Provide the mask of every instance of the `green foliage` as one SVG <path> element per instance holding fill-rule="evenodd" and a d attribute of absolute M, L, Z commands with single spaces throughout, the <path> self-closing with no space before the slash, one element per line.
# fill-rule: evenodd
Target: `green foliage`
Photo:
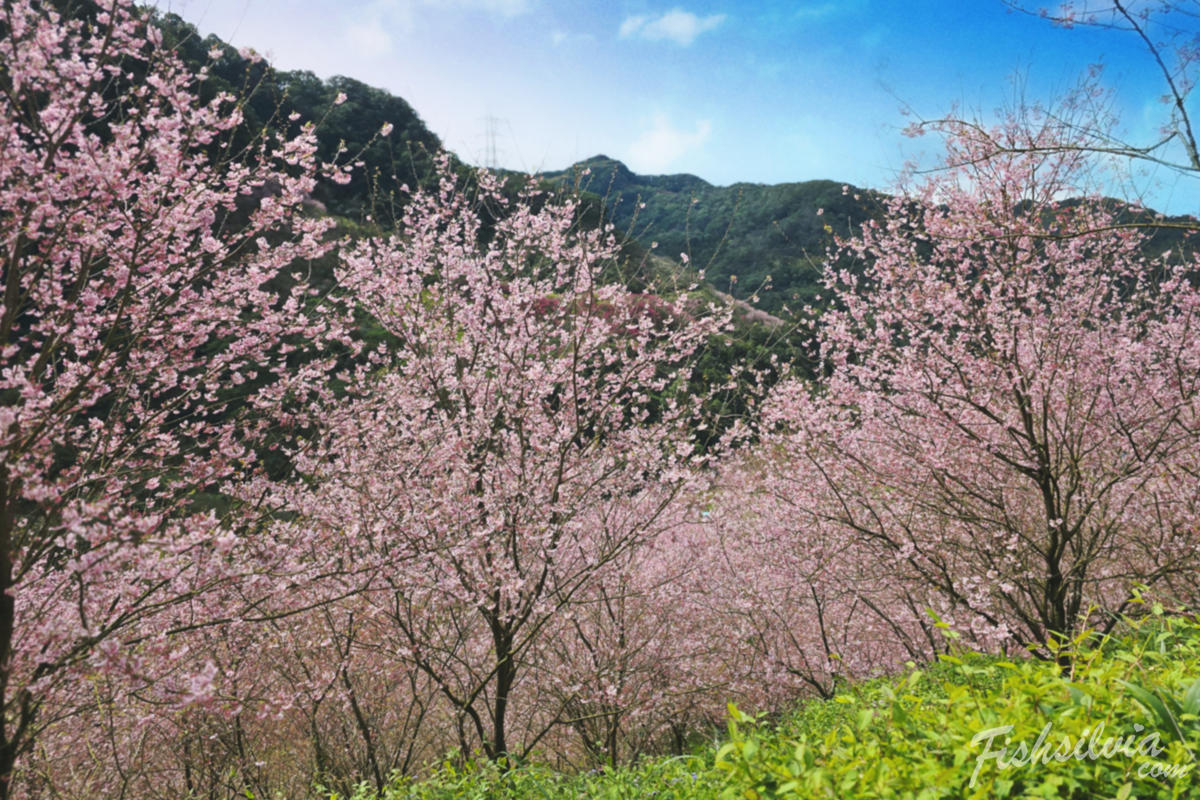
<path fill-rule="evenodd" d="M 713 336 L 698 357 L 688 391 L 706 397 L 704 418 L 707 427 L 698 433 L 703 447 L 711 446 L 727 433 L 737 420 L 747 421 L 751 419 L 758 404 L 770 389 L 785 375 L 812 376 L 816 360 L 804 331 L 790 325 L 773 328 L 763 324 L 741 320 L 736 318 L 732 331 Z"/>
<path fill-rule="evenodd" d="M 585 189 L 602 197 L 614 223 L 646 246 L 658 242 L 657 252 L 674 259 L 683 252 L 717 289 L 772 313 L 799 308 L 815 299 L 823 259 L 835 235 L 847 235 L 876 211 L 877 194 L 825 180 L 769 185 L 742 183 L 720 188 L 692 175 L 643 176 L 632 173 L 621 162 L 598 155 L 563 172 L 547 173 L 548 180 L 579 181 Z M 591 171 L 586 178 L 579 177 L 584 168 Z"/>
<path fill-rule="evenodd" d="M 933 669 L 911 671 L 901 679 L 877 681 L 844 694 L 779 727 L 767 726 L 732 707 L 728 741 L 717 753 L 717 766 L 729 776 L 722 797 L 754 800 L 773 798 L 1109 797 L 1168 798 L 1190 797 L 1197 787 L 1194 753 L 1200 752 L 1200 685 L 1200 624 L 1190 617 L 1154 617 L 1117 637 L 1097 641 L 1088 634 L 1060 648 L 1060 661 L 983 659 L 953 652 Z"/>
<path fill-rule="evenodd" d="M 710 759 L 694 755 L 664 759 L 644 761 L 633 767 L 616 770 L 607 767 L 570 776 L 544 767 L 524 766 L 506 770 L 490 762 L 472 762 L 464 767 L 457 767 L 447 762 L 421 781 L 399 779 L 380 796 L 365 787 L 348 800 L 567 800 L 587 798 L 597 800 L 641 800 L 652 797 L 656 800 L 682 800 L 696 798 L 718 798 L 724 777 L 711 768 Z M 347 800 L 334 795 L 332 800 Z"/>
<path fill-rule="evenodd" d="M 616 160 L 600 154 L 559 172 L 545 173 L 545 179 L 575 184 L 600 197 L 613 222 L 646 247 L 657 241 L 656 252 L 673 260 L 685 252 L 694 268 L 705 270 L 705 278 L 717 289 L 772 314 L 785 316 L 808 305 L 821 306 L 819 283 L 823 265 L 836 236 L 850 236 L 865 220 L 881 216 L 881 194 L 824 179 L 768 185 L 744 183 L 716 187 L 693 175 L 638 175 Z M 1110 199 L 1124 223 L 1147 226 L 1152 233 L 1145 252 L 1155 254 L 1168 251 L 1184 254 L 1192 249 L 1184 234 L 1193 226 L 1186 217 L 1169 218 Z"/>

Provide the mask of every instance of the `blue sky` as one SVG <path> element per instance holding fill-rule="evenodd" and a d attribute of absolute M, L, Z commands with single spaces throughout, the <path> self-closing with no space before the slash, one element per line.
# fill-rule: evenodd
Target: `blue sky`
<path fill-rule="evenodd" d="M 559 169 L 596 153 L 606 153 L 642 173 L 690 172 L 718 184 L 827 178 L 886 190 L 907 158 L 929 158 L 932 141 L 904 139 L 905 107 L 924 117 L 939 116 L 955 104 L 987 115 L 1018 97 L 1048 99 L 1069 89 L 1090 64 L 1102 62 L 1129 139 L 1148 141 L 1165 115 L 1157 69 L 1132 36 L 1108 30 L 1057 28 L 1032 15 L 1011 12 L 1000 0 L 811 0 L 806 2 L 691 0 L 342 0 L 159 0 L 158 5 L 239 46 L 252 46 L 284 69 L 308 69 L 323 77 L 342 73 L 403 96 L 446 145 L 473 164 L 487 161 L 489 126 L 494 132 L 498 165 L 528 171 Z M 1200 180 L 1163 172 L 1139 178 L 1138 187 L 1156 207 L 1178 213 L 1200 213 Z"/>

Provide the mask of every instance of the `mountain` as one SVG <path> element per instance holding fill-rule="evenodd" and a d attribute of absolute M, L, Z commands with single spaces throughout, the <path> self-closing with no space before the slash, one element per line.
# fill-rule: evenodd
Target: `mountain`
<path fill-rule="evenodd" d="M 822 263 L 835 235 L 849 235 L 865 220 L 880 213 L 883 194 L 827 180 L 774 184 L 739 183 L 719 187 L 691 174 L 639 175 L 609 156 L 597 155 L 563 170 L 541 175 L 547 181 L 580 186 L 589 196 L 583 212 L 584 224 L 596 224 L 605 215 L 629 237 L 627 252 L 653 247 L 655 254 L 677 263 L 682 252 L 716 289 L 768 313 L 781 316 L 816 299 Z M 309 71 L 277 71 L 264 60 L 247 57 L 215 36 L 202 37 L 194 26 L 170 12 L 155 15 L 166 42 L 194 71 L 207 66 L 210 77 L 198 88 L 204 101 L 224 90 L 244 98 L 243 146 L 264 129 L 294 135 L 305 122 L 316 122 L 320 156 L 329 160 L 344 145 L 346 158 L 362 163 L 344 186 L 322 180 L 313 197 L 329 212 L 355 222 L 368 217 L 388 228 L 405 200 L 398 187 L 425 185 L 435 173 L 433 158 L 443 145 L 404 99 L 342 75 L 324 81 Z M 1195 222 L 1189 218 L 1162 219 L 1149 210 L 1129 209 L 1129 225 L 1159 224 L 1147 246 L 1147 252 L 1179 251 Z M 74 13 L 99 12 L 99 6 L 83 2 Z M 385 122 L 395 126 L 389 137 L 376 136 Z M 340 93 L 347 97 L 340 105 L 333 102 Z M 465 172 L 465 165 L 453 159 L 455 167 Z"/>
<path fill-rule="evenodd" d="M 198 87 L 202 101 L 224 91 L 248 99 L 243 106 L 245 122 L 241 129 L 249 136 L 265 129 L 295 135 L 306 122 L 316 122 L 320 158 L 330 161 L 343 145 L 346 153 L 338 159 L 362 162 L 347 184 L 342 185 L 320 181 L 314 198 L 334 214 L 357 221 L 369 214 L 385 226 L 393 220 L 403 200 L 398 188 L 405 184 L 413 188 L 433 176 L 433 156 L 442 150 L 442 143 L 406 101 L 384 90 L 341 75 L 324 81 L 309 71 L 284 71 L 273 68 L 265 60 L 247 57 L 214 35 L 202 37 L 194 26 L 171 12 L 155 16 L 166 46 L 172 48 L 194 71 L 207 66 L 210 77 Z M 395 127 L 389 137 L 376 136 L 386 122 Z M 345 94 L 344 102 L 334 105 L 338 93 Z"/>
<path fill-rule="evenodd" d="M 600 154 L 560 171 L 543 174 L 547 180 L 574 184 L 601 197 L 614 224 L 648 247 L 657 242 L 655 252 L 672 259 L 684 253 L 716 288 L 773 314 L 811 301 L 816 294 L 821 262 L 836 233 L 846 235 L 877 211 L 882 195 L 832 181 L 820 180 L 769 185 L 749 183 L 716 186 L 690 174 L 648 176 L 635 174 L 619 161 Z"/>
<path fill-rule="evenodd" d="M 692 174 L 638 175 L 616 159 L 598 155 L 564 170 L 538 176 L 547 182 L 580 187 L 585 192 L 578 222 L 589 229 L 609 218 L 626 237 L 611 278 L 639 291 L 655 286 L 692 283 L 679 267 L 681 252 L 709 283 L 699 295 L 731 302 L 737 329 L 703 349 L 693 377 L 698 391 L 728 386 L 708 402 L 718 423 L 709 431 L 713 437 L 750 411 L 756 397 L 787 368 L 810 374 L 818 368 L 811 340 L 787 313 L 811 303 L 817 307 L 822 265 L 836 235 L 849 236 L 866 220 L 881 215 L 885 195 L 827 180 L 766 185 L 747 182 L 718 187 Z M 245 99 L 236 151 L 266 131 L 294 135 L 305 122 L 316 122 L 320 155 L 328 160 L 344 145 L 351 161 L 361 162 L 347 185 L 321 181 L 313 199 L 338 218 L 340 232 L 352 236 L 391 225 L 407 197 L 398 187 L 427 186 L 436 174 L 433 158 L 443 147 L 407 101 L 344 76 L 322 80 L 309 71 L 278 71 L 260 59 L 248 58 L 214 36 L 202 37 L 192 25 L 169 13 L 156 16 L 164 40 L 194 71 L 207 66 L 210 77 L 198 87 L 203 100 L 225 90 Z M 1156 253 L 1181 250 L 1188 219 L 1178 226 L 1160 228 L 1146 250 Z M 308 265 L 312 281 L 323 289 L 334 285 L 333 257 Z M 383 329 L 368 317 L 359 332 L 368 343 L 387 337 Z M 1131 208 L 1128 225 L 1155 223 L 1154 213 Z M 469 167 L 451 156 L 453 167 L 470 181 Z M 389 138 L 376 136 L 385 122 L 395 126 Z M 740 369 L 762 370 L 762 385 Z M 527 176 L 511 172 L 513 191 Z M 101 10 L 85 1 L 75 9 Z"/>

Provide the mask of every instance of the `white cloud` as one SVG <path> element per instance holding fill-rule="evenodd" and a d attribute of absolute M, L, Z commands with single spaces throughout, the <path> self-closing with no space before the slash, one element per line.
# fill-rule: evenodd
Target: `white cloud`
<path fill-rule="evenodd" d="M 505 17 L 515 17 L 531 10 L 534 0 L 374 0 L 373 6 L 401 13 L 411 13 L 413 9 L 419 7 L 437 10 L 446 10 L 457 9 L 482 12 Z"/>
<path fill-rule="evenodd" d="M 356 19 L 345 26 L 342 35 L 344 42 L 351 51 L 368 58 L 378 58 L 393 53 L 393 43 L 391 33 L 398 33 L 405 36 L 413 34 L 417 28 L 417 16 L 432 12 L 452 10 L 479 12 L 490 15 L 511 18 L 530 11 L 535 0 L 372 0 L 367 6 L 356 13 Z"/>
<path fill-rule="evenodd" d="M 566 45 L 581 46 L 595 41 L 595 36 L 590 33 L 576 33 L 560 30 L 554 30 L 549 35 L 551 43 L 556 47 L 560 47 Z"/>
<path fill-rule="evenodd" d="M 858 4 L 841 0 L 841 2 L 806 3 L 795 9 L 794 14 L 796 19 L 817 20 L 823 19 L 852 10 Z"/>
<path fill-rule="evenodd" d="M 423 0 L 424 4 L 437 7 L 451 5 L 469 9 L 476 9 L 507 17 L 518 16 L 531 10 L 532 4 L 531 0 Z"/>
<path fill-rule="evenodd" d="M 364 22 L 350 24 L 344 30 L 343 37 L 347 45 L 352 51 L 368 58 L 377 58 L 390 54 L 392 50 L 392 41 L 391 37 L 379 22 L 369 20 Z"/>
<path fill-rule="evenodd" d="M 622 38 L 629 38 L 635 36 L 653 41 L 670 40 L 682 46 L 690 45 L 700 34 L 713 30 L 723 23 L 726 18 L 726 14 L 716 14 L 705 17 L 699 17 L 692 13 L 676 7 L 656 19 L 642 14 L 626 18 L 620 27 L 618 35 Z"/>
<path fill-rule="evenodd" d="M 643 14 L 626 18 L 619 29 L 619 36 L 622 38 L 627 38 L 632 36 L 645 25 L 649 18 Z"/>
<path fill-rule="evenodd" d="M 711 121 L 698 119 L 692 131 L 677 129 L 664 113 L 654 115 L 653 125 L 642 133 L 630 146 L 630 166 L 636 171 L 646 173 L 656 173 L 663 172 L 685 155 L 701 147 L 709 138 L 711 131 Z"/>

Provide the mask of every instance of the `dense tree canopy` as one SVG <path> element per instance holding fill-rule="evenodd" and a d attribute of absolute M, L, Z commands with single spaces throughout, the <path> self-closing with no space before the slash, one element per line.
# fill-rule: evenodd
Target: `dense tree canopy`
<path fill-rule="evenodd" d="M 798 309 L 811 302 L 818 289 L 822 261 L 835 235 L 847 235 L 879 209 L 876 194 L 824 180 L 772 185 L 744 184 L 718 188 L 692 175 L 643 176 L 632 173 L 623 164 L 605 156 L 596 156 L 562 173 L 547 173 L 546 178 L 576 180 L 585 169 L 589 173 L 580 180 L 582 187 L 602 197 L 615 223 L 647 247 L 657 243 L 656 250 L 672 258 L 682 252 L 715 288 L 774 313 Z"/>
<path fill-rule="evenodd" d="M 303 429 L 311 403 L 326 392 L 332 342 L 345 342 L 342 320 L 333 307 L 317 315 L 302 279 L 286 294 L 270 288 L 277 275 L 327 253 L 330 221 L 301 213 L 320 173 L 339 179 L 344 170 L 320 163 L 311 126 L 293 137 L 262 130 L 246 141 L 243 110 L 230 93 L 196 94 L 207 76 L 184 66 L 130 5 L 118 0 L 65 19 L 37 2 L 6 3 L 2 30 L 5 60 L 0 82 L 0 278 L 5 286 L 0 335 L 0 795 L 9 797 L 14 767 L 49 727 L 67 724 L 97 702 L 87 680 L 100 674 L 129 690 L 146 689 L 167 707 L 204 700 L 211 688 L 211 665 L 174 663 L 188 649 L 169 634 L 253 615 L 253 603 L 294 579 L 298 563 L 287 542 L 246 536 L 258 519 L 257 501 L 237 489 L 261 470 L 257 456 L 285 431 Z M 205 492 L 222 492 L 231 502 L 220 515 L 195 502 Z M 302 365 L 291 356 L 296 350 L 310 350 Z"/>

